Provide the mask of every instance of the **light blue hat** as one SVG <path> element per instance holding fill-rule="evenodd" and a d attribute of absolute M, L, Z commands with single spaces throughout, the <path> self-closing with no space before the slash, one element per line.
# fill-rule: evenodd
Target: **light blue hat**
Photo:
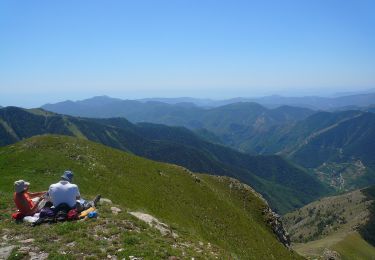
<path fill-rule="evenodd" d="M 64 174 L 60 177 L 63 179 L 67 181 L 72 182 L 73 176 L 73 172 L 68 170 L 64 172 Z"/>

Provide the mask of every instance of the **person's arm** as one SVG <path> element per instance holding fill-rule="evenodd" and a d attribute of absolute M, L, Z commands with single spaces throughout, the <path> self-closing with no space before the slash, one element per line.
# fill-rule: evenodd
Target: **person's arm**
<path fill-rule="evenodd" d="M 80 200 L 81 198 L 81 196 L 77 185 L 76 196 L 76 200 Z"/>
<path fill-rule="evenodd" d="M 40 202 L 44 199 L 40 197 L 33 205 L 30 210 L 34 213 L 36 213 L 37 210 L 40 203 Z"/>
<path fill-rule="evenodd" d="M 42 196 L 47 193 L 45 192 L 47 191 L 42 191 L 44 192 L 29 192 L 29 196 L 30 198 L 34 198 Z"/>

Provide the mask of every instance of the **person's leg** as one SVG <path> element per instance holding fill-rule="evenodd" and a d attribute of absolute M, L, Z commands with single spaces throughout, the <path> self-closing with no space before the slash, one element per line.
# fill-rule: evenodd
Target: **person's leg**
<path fill-rule="evenodd" d="M 76 205 L 78 212 L 81 212 L 85 210 L 90 208 L 91 207 L 96 207 L 97 204 L 100 200 L 101 196 L 100 194 L 96 196 L 93 201 L 88 201 L 83 199 L 77 200 L 77 204 Z"/>
<path fill-rule="evenodd" d="M 100 193 L 99 195 L 96 196 L 93 201 L 94 206 L 96 207 L 97 203 L 100 201 L 101 197 Z"/>

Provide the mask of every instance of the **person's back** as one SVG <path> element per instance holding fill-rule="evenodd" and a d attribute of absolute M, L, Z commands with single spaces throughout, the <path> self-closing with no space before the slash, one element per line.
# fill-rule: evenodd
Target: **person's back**
<path fill-rule="evenodd" d="M 26 191 L 19 193 L 15 192 L 14 195 L 14 201 L 18 210 L 25 216 L 30 216 L 34 214 L 35 212 L 35 204 L 31 199 L 29 195 Z"/>
<path fill-rule="evenodd" d="M 61 177 L 65 177 L 59 182 L 51 185 L 48 192 L 51 201 L 55 207 L 56 207 L 63 203 L 67 204 L 69 207 L 74 208 L 76 205 L 77 201 L 80 197 L 78 186 L 69 182 L 68 180 L 72 180 L 70 179 L 73 177 L 69 178 L 63 176 Z"/>
<path fill-rule="evenodd" d="M 15 187 L 15 190 L 13 198 L 14 198 L 14 202 L 18 210 L 22 215 L 27 216 L 31 216 L 35 213 L 37 212 L 39 204 L 42 200 L 42 196 L 46 193 L 44 192 L 30 192 L 28 191 L 30 183 L 23 180 L 19 180 L 14 183 Z M 32 200 L 34 199 L 35 201 Z"/>

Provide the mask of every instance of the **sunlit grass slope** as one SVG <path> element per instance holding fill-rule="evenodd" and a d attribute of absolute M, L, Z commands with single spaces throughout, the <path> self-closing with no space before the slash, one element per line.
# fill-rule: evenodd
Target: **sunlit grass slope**
<path fill-rule="evenodd" d="M 24 179 L 30 181 L 32 190 L 46 190 L 50 184 L 57 181 L 62 172 L 66 169 L 72 169 L 75 173 L 75 181 L 79 186 L 82 194 L 87 197 L 91 197 L 99 193 L 124 209 L 149 213 L 168 224 L 182 237 L 191 240 L 209 242 L 221 249 L 224 254 L 243 259 L 282 259 L 299 258 L 296 254 L 286 249 L 276 238 L 263 219 L 262 211 L 266 205 L 250 188 L 226 177 L 218 177 L 201 174 L 193 174 L 185 169 L 175 165 L 156 162 L 139 157 L 95 143 L 77 138 L 58 136 L 37 136 L 7 147 L 0 148 L 0 179 L 2 195 L 2 200 L 10 204 L 13 182 L 18 179 Z M 1 218 L 10 217 L 6 212 Z M 38 236 L 45 236 L 42 231 Z"/>

